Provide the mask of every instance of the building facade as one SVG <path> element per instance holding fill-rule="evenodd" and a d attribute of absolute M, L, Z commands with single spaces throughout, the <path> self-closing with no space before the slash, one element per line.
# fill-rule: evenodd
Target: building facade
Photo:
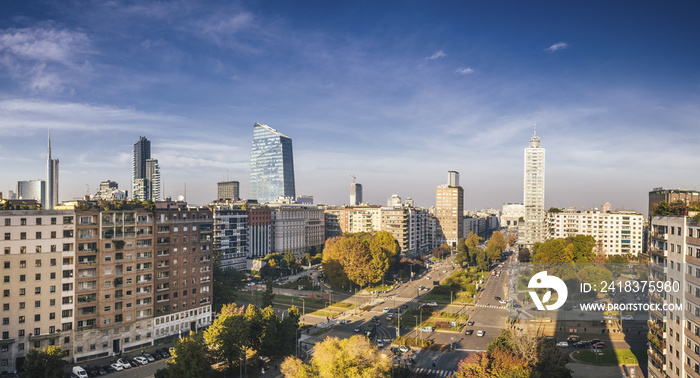
<path fill-rule="evenodd" d="M 42 349 L 50 345 L 60 346 L 64 350 L 71 350 L 74 342 L 71 332 L 74 326 L 75 274 L 76 263 L 75 258 L 75 212 L 58 210 L 9 210 L 0 212 L 0 235 L 2 235 L 0 261 L 3 279 L 2 290 L 2 323 L 0 327 L 0 374 L 9 374 L 21 368 L 27 352 L 33 348 Z"/>
<path fill-rule="evenodd" d="M 292 205 L 280 204 L 271 204 L 271 213 L 273 236 L 273 252 L 282 254 L 286 251 L 291 251 L 297 259 L 301 259 L 305 253 L 312 249 L 320 252 L 325 242 L 325 219 L 323 210 L 315 206 Z"/>
<path fill-rule="evenodd" d="M 295 198 L 295 188 L 292 139 L 266 125 L 255 123 L 253 129 L 253 133 L 251 153 L 251 197 L 261 203 L 273 202 L 280 197 L 288 197 Z"/>
<path fill-rule="evenodd" d="M 464 193 L 462 188 L 459 184 L 459 174 L 453 170 L 448 173 L 448 182 L 457 185 L 449 185 L 449 184 L 438 186 L 436 190 L 436 197 L 435 216 L 437 220 L 438 227 L 437 232 L 437 241 L 440 245 L 445 243 L 453 247 L 457 245 L 458 240 L 464 237 L 463 232 L 463 201 Z"/>
<path fill-rule="evenodd" d="M 649 377 L 655 378 L 666 377 L 700 377 L 700 287 L 700 225 L 693 218 L 682 216 L 653 216 L 649 232 L 649 255 L 650 273 L 649 280 L 677 283 L 680 290 L 670 290 L 666 292 L 649 292 L 650 303 L 661 307 L 651 307 L 649 314 L 648 357 Z M 668 305 L 677 305 L 672 310 Z"/>
<path fill-rule="evenodd" d="M 523 204 L 515 203 L 504 203 L 502 208 L 501 223 L 502 227 L 509 229 L 517 230 L 521 218 L 525 219 L 524 218 L 525 214 L 525 209 Z"/>
<path fill-rule="evenodd" d="M 214 247 L 220 259 L 220 265 L 222 269 L 231 269 L 246 270 L 246 259 L 248 255 L 249 243 L 248 214 L 247 210 L 231 205 L 229 206 L 212 206 L 214 221 Z"/>
<path fill-rule="evenodd" d="M 18 199 L 29 200 L 35 200 L 41 204 L 42 208 L 44 208 L 46 199 L 46 184 L 45 180 L 35 179 L 36 180 L 18 181 L 17 188 L 17 195 Z"/>
<path fill-rule="evenodd" d="M 249 241 L 248 258 L 251 259 L 260 258 L 264 257 L 272 252 L 273 239 L 272 222 L 272 212 L 269 208 L 259 207 L 261 208 L 249 207 L 246 209 L 248 218 L 248 229 Z"/>
<path fill-rule="evenodd" d="M 350 190 L 350 201 L 349 205 L 351 206 L 355 206 L 359 205 L 363 202 L 362 185 L 358 183 L 356 183 L 353 179 L 353 183 L 351 183 Z"/>
<path fill-rule="evenodd" d="M 217 182 L 217 200 L 230 200 L 235 201 L 240 198 L 239 189 L 239 181 L 226 181 L 222 182 Z"/>
<path fill-rule="evenodd" d="M 51 148 L 50 133 L 49 131 L 46 170 L 46 188 L 43 209 L 50 210 L 59 203 L 58 197 L 59 159 L 52 159 L 51 154 Z"/>
<path fill-rule="evenodd" d="M 682 201 L 687 204 L 691 202 L 700 202 L 700 192 L 695 190 L 655 188 L 649 192 L 649 200 L 648 213 L 650 218 L 653 214 L 653 206 L 661 202 L 671 203 L 675 201 Z"/>
<path fill-rule="evenodd" d="M 592 236 L 596 241 L 597 250 L 607 255 L 625 255 L 630 254 L 636 256 L 643 252 L 643 238 L 644 216 L 639 212 L 627 210 L 618 210 L 614 212 L 602 212 L 596 209 L 580 210 L 573 208 L 567 208 L 560 212 L 548 212 L 549 238 L 565 238 L 578 235 L 585 235 Z"/>
<path fill-rule="evenodd" d="M 524 163 L 524 205 L 525 209 L 524 222 L 519 225 L 518 242 L 521 247 L 531 248 L 537 242 L 544 242 L 547 236 L 547 232 L 545 208 L 545 149 L 541 147 L 539 137 L 536 137 L 536 131 L 530 141 L 529 147 L 525 148 Z"/>

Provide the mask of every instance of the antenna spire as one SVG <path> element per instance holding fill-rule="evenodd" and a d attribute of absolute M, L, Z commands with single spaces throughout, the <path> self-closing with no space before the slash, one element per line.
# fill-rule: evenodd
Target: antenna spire
<path fill-rule="evenodd" d="M 536 122 L 534 125 L 534 136 L 536 136 Z"/>

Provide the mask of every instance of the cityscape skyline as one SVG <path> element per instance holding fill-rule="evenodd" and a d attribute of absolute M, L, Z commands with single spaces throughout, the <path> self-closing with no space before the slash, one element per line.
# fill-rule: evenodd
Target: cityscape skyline
<path fill-rule="evenodd" d="M 416 4 L 396 10 L 391 4 L 347 3 L 341 8 L 313 2 L 303 5 L 241 3 L 225 5 L 180 2 L 137 6 L 123 3 L 58 5 L 30 2 L 3 4 L 0 19 L 1 88 L 0 93 L 0 158 L 4 166 L 0 189 L 5 195 L 18 181 L 45 178 L 45 129 L 53 129 L 52 152 L 61 158 L 61 201 L 84 195 L 88 184 L 93 195 L 100 182 L 111 179 L 128 189 L 132 142 L 141 134 L 153 141 L 153 156 L 158 156 L 164 184 L 161 197 L 183 195 L 186 183 L 188 202 L 201 205 L 216 198 L 216 182 L 229 179 L 241 182 L 241 197 L 249 197 L 250 125 L 257 121 L 274 126 L 295 140 L 296 193 L 314 195 L 314 203 L 346 204 L 351 173 L 362 183 L 365 202 L 381 204 L 393 194 L 414 199 L 417 206 L 434 206 L 434 187 L 443 182 L 444 170 L 461 172 L 465 209 L 501 207 L 503 203 L 522 202 L 522 150 L 535 122 L 548 147 L 546 206 L 599 207 L 602 202 L 646 213 L 647 194 L 655 187 L 698 189 L 692 174 L 698 159 L 692 147 L 700 132 L 694 125 L 698 118 L 699 53 L 690 47 L 699 28 L 690 17 L 697 5 L 690 2 L 663 4 L 642 3 L 635 8 L 601 3 L 547 5 L 513 4 L 507 15 L 494 5 L 448 2 L 441 5 Z"/>

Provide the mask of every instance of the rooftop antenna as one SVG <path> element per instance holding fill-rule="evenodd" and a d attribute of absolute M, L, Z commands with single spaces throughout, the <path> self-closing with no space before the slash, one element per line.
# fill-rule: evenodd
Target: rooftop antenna
<path fill-rule="evenodd" d="M 185 202 L 187 202 L 187 198 L 186 185 L 186 181 L 184 184 L 184 198 Z"/>
<path fill-rule="evenodd" d="M 536 122 L 534 125 L 534 136 L 536 136 Z"/>
<path fill-rule="evenodd" d="M 356 183 L 356 176 L 353 174 L 349 175 L 353 178 L 353 184 Z"/>

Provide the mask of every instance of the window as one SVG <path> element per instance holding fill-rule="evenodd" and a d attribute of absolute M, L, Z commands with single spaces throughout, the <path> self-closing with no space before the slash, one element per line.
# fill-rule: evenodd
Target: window
<path fill-rule="evenodd" d="M 11 224 L 11 219 L 9 218 L 5 218 L 5 226 L 10 226 Z"/>
<path fill-rule="evenodd" d="M 41 302 L 40 300 L 36 300 L 35 303 L 35 307 L 37 308 L 41 306 Z"/>
<path fill-rule="evenodd" d="M 50 278 L 52 279 L 56 279 L 56 272 L 51 272 L 50 274 Z"/>
<path fill-rule="evenodd" d="M 41 239 L 42 237 L 42 233 L 40 232 L 36 232 L 35 238 L 37 239 Z"/>
<path fill-rule="evenodd" d="M 20 302 L 19 305 L 19 309 L 25 309 L 25 302 Z"/>
<path fill-rule="evenodd" d="M 35 287 L 35 294 L 41 294 L 41 287 Z"/>
<path fill-rule="evenodd" d="M 41 225 L 42 223 L 42 218 L 36 218 L 36 225 Z"/>
<path fill-rule="evenodd" d="M 4 276 L 3 282 L 5 283 L 9 283 L 10 281 L 10 276 Z"/>
<path fill-rule="evenodd" d="M 7 261 L 5 262 L 4 263 L 4 269 L 9 269 L 10 267 L 10 263 L 11 262 Z"/>
<path fill-rule="evenodd" d="M 56 231 L 51 231 L 51 238 L 54 239 L 58 236 L 57 235 Z"/>
<path fill-rule="evenodd" d="M 36 273 L 35 276 L 35 280 L 40 281 L 41 279 L 41 275 L 40 273 Z"/>
<path fill-rule="evenodd" d="M 57 259 L 53 258 L 50 261 L 50 266 L 56 266 L 57 264 Z"/>
<path fill-rule="evenodd" d="M 5 325 L 9 325 L 9 317 L 5 317 L 4 319 L 3 317 L 2 324 Z"/>
<path fill-rule="evenodd" d="M 56 225 L 56 218 L 54 217 L 51 218 L 51 223 L 52 225 Z"/>
<path fill-rule="evenodd" d="M 24 329 L 20 329 L 19 331 L 18 329 L 18 336 L 20 337 L 24 337 L 25 335 L 25 331 Z"/>
<path fill-rule="evenodd" d="M 20 232 L 20 240 L 26 240 L 26 232 Z"/>
<path fill-rule="evenodd" d="M 25 282 L 26 280 L 26 276 L 27 275 L 23 274 L 21 275 L 20 276 L 20 282 Z"/>
<path fill-rule="evenodd" d="M 10 295 L 10 290 L 6 289 L 3 292 L 3 296 L 5 297 L 9 297 Z"/>
<path fill-rule="evenodd" d="M 38 259 L 36 260 L 35 261 L 35 267 L 41 267 L 42 265 L 41 261 L 42 260 Z"/>
<path fill-rule="evenodd" d="M 53 285 L 51 286 L 50 287 L 50 293 L 55 293 L 56 291 L 56 287 L 57 286 Z"/>
<path fill-rule="evenodd" d="M 5 247 L 4 250 L 4 254 L 10 254 L 10 247 Z"/>
<path fill-rule="evenodd" d="M 39 314 L 35 314 L 34 316 L 34 320 L 35 322 L 39 322 L 41 318 L 41 315 Z"/>
<path fill-rule="evenodd" d="M 3 304 L 3 311 L 8 311 L 9 309 L 9 304 L 5 303 L 7 304 Z"/>
<path fill-rule="evenodd" d="M 20 221 L 20 225 L 25 226 L 27 224 L 26 219 L 27 218 L 21 218 Z"/>
<path fill-rule="evenodd" d="M 20 288 L 19 290 L 19 294 L 20 296 L 24 296 L 26 293 L 26 289 L 24 288 Z"/>
<path fill-rule="evenodd" d="M 10 233 L 5 233 L 4 236 L 4 240 L 10 240 Z"/>
<path fill-rule="evenodd" d="M 19 316 L 19 323 L 25 323 L 26 318 L 24 317 L 26 316 Z"/>
<path fill-rule="evenodd" d="M 21 260 L 20 263 L 20 268 L 26 268 L 26 260 Z"/>
<path fill-rule="evenodd" d="M 35 248 L 35 252 L 37 253 L 41 253 L 42 251 L 42 246 L 38 245 Z"/>

